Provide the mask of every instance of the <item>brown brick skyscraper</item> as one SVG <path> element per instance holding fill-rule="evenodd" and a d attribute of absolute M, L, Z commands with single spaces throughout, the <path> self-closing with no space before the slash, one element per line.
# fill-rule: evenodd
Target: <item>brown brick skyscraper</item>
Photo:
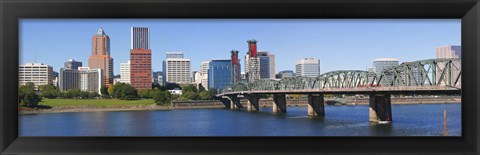
<path fill-rule="evenodd" d="M 104 84 L 105 86 L 109 86 L 114 83 L 113 82 L 114 73 L 113 72 L 113 59 L 110 55 L 110 40 L 108 35 L 106 35 L 106 34 L 102 28 L 100 28 L 97 32 L 92 38 L 92 53 L 88 61 L 88 66 L 92 69 L 102 69 L 102 75 L 104 80 L 105 78 Z"/>
<path fill-rule="evenodd" d="M 152 85 L 152 78 L 151 55 L 151 51 L 149 47 L 149 28 L 145 27 L 131 27 L 131 38 L 130 63 L 130 78 L 131 84 L 134 88 L 139 89 L 151 89 Z"/>

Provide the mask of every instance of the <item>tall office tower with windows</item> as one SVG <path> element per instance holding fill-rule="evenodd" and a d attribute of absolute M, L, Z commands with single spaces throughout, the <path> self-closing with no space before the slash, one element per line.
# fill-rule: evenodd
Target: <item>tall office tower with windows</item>
<path fill-rule="evenodd" d="M 110 39 L 108 35 L 106 34 L 102 28 L 100 28 L 94 36 L 93 34 L 92 41 L 92 51 L 91 55 L 88 60 L 88 66 L 92 69 L 102 69 L 102 79 L 104 80 L 103 84 L 107 86 L 113 84 L 114 73 L 113 72 L 113 65 L 114 61 L 110 54 Z M 76 69 L 78 68 L 74 68 L 72 69 Z"/>
<path fill-rule="evenodd" d="M 208 76 L 209 84 L 209 88 L 213 88 L 218 91 L 231 84 L 231 75 L 232 69 L 231 60 L 212 60 L 209 64 L 209 68 L 208 72 L 209 72 Z"/>
<path fill-rule="evenodd" d="M 130 62 L 130 82 L 133 87 L 137 89 L 151 89 L 152 85 L 152 69 L 151 62 L 152 52 L 149 45 L 150 36 L 149 35 L 149 27 L 131 27 L 131 39 Z"/>
<path fill-rule="evenodd" d="M 298 60 L 295 67 L 296 75 L 297 76 L 316 77 L 320 75 L 320 60 L 316 58 L 304 58 L 299 60 Z"/>
<path fill-rule="evenodd" d="M 207 90 L 209 89 L 208 80 L 208 73 L 209 65 L 210 61 L 205 61 L 201 62 L 201 71 L 202 79 L 201 83 L 203 87 Z"/>
<path fill-rule="evenodd" d="M 260 78 L 263 79 L 275 79 L 275 55 L 268 53 L 270 52 L 263 51 L 259 51 L 257 55 L 257 56 L 260 60 Z"/>
<path fill-rule="evenodd" d="M 163 64 L 164 64 L 164 71 L 163 71 L 165 75 L 165 82 L 169 83 L 173 83 L 182 84 L 191 83 L 191 77 L 190 72 L 191 74 L 191 68 L 190 59 L 184 58 L 183 59 L 183 54 L 182 52 L 181 57 L 169 57 L 168 54 L 170 53 L 167 53 L 167 57 Z"/>
<path fill-rule="evenodd" d="M 78 61 L 75 61 L 74 59 L 70 59 L 64 63 L 64 68 L 67 69 L 78 69 L 78 67 L 82 67 L 82 62 Z"/>
<path fill-rule="evenodd" d="M 121 83 L 125 83 L 130 84 L 130 61 L 126 62 L 128 63 L 121 63 L 120 66 L 120 81 Z"/>
<path fill-rule="evenodd" d="M 440 85 L 448 85 L 453 86 L 453 84 L 457 83 L 456 87 L 457 86 L 461 86 L 461 75 L 459 76 L 457 75 L 461 74 L 461 62 L 459 61 L 454 61 L 451 65 L 446 67 L 451 68 L 451 75 L 445 76 L 442 77 L 442 71 L 446 69 L 445 68 L 446 63 L 442 62 L 436 64 L 440 67 L 436 69 L 436 81 L 440 81 Z M 436 58 L 439 59 L 460 58 L 461 58 L 461 46 L 455 45 L 450 45 L 446 46 L 436 47 Z M 440 80 L 441 77 L 443 79 L 445 80 Z"/>
<path fill-rule="evenodd" d="M 41 63 L 25 63 L 27 64 L 19 65 L 19 85 L 25 85 L 25 84 L 30 82 L 34 84 L 36 88 L 37 87 L 41 85 L 44 85 L 53 84 L 53 77 L 52 75 L 53 69 L 51 66 Z"/>
<path fill-rule="evenodd" d="M 246 69 L 245 69 L 247 81 L 250 83 L 252 83 L 257 80 L 260 79 L 260 59 L 261 58 L 257 57 L 257 41 L 253 39 L 247 41 L 249 50 L 247 53 L 246 58 Z"/>

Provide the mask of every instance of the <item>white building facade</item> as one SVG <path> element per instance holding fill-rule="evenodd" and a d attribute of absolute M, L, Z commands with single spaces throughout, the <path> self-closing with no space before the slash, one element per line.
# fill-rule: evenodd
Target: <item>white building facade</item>
<path fill-rule="evenodd" d="M 128 63 L 121 63 L 120 66 L 120 81 L 121 83 L 125 83 L 130 84 L 130 61 L 126 62 Z"/>
<path fill-rule="evenodd" d="M 320 60 L 316 58 L 305 58 L 298 60 L 295 67 L 296 75 L 296 76 L 315 77 L 319 76 L 320 74 Z"/>
<path fill-rule="evenodd" d="M 46 85 L 53 84 L 53 80 L 54 80 L 52 76 L 53 69 L 51 66 L 41 63 L 25 63 L 27 64 L 19 65 L 19 85 L 24 85 L 29 82 L 34 83 L 35 86 Z"/>

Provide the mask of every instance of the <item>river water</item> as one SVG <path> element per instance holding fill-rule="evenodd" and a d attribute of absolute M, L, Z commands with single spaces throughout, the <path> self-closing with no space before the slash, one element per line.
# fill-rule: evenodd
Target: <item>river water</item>
<path fill-rule="evenodd" d="M 368 106 L 361 105 L 353 106 L 325 106 L 326 116 L 311 118 L 307 117 L 307 107 L 287 107 L 287 114 L 273 114 L 270 107 L 262 107 L 259 112 L 235 111 L 227 109 L 187 109 L 181 110 L 147 111 L 101 112 L 56 113 L 19 115 L 19 136 L 443 136 L 443 111 L 447 109 L 447 130 L 449 136 L 461 136 L 461 104 L 416 104 L 414 105 L 392 105 L 393 122 L 389 124 L 370 124 L 368 120 Z"/>

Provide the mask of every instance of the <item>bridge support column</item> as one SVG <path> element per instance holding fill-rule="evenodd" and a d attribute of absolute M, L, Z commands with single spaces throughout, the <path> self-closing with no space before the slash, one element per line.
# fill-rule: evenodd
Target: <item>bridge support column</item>
<path fill-rule="evenodd" d="M 391 95 L 389 94 L 371 94 L 370 96 L 369 109 L 369 120 L 370 122 L 387 121 L 392 121 L 391 102 Z"/>
<path fill-rule="evenodd" d="M 279 112 L 286 113 L 286 98 L 285 94 L 274 94 L 273 99 L 274 103 L 273 104 L 273 113 L 277 113 Z"/>
<path fill-rule="evenodd" d="M 239 98 L 235 95 L 231 96 L 228 96 L 228 98 L 230 101 L 230 109 L 233 110 L 240 109 L 242 107 L 240 103 L 240 99 L 237 99 Z"/>
<path fill-rule="evenodd" d="M 246 96 L 247 100 L 248 100 L 247 109 L 249 111 L 259 111 L 259 98 L 260 100 L 259 96 L 255 95 L 248 95 L 250 96 Z"/>
<path fill-rule="evenodd" d="M 230 108 L 230 103 L 232 102 L 228 99 L 221 99 L 221 102 L 224 104 L 225 108 Z"/>
<path fill-rule="evenodd" d="M 322 94 L 309 94 L 308 97 L 308 116 L 325 116 L 324 101 L 324 95 Z"/>

